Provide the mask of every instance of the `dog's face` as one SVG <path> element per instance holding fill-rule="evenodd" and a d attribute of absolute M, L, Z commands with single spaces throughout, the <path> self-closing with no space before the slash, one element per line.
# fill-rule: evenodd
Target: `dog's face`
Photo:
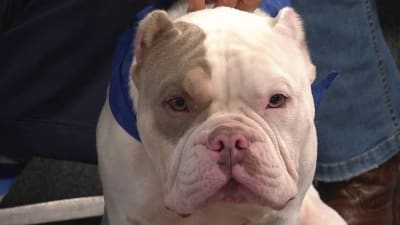
<path fill-rule="evenodd" d="M 282 209 L 295 199 L 302 199 L 312 180 L 316 158 L 316 136 L 314 122 L 314 106 L 310 87 L 315 75 L 315 70 L 309 59 L 300 20 L 292 9 L 285 7 L 275 19 L 226 8 L 217 8 L 192 13 L 172 22 L 164 12 L 156 11 L 147 16 L 140 24 L 135 42 L 135 60 L 131 69 L 132 82 L 131 93 L 135 101 L 140 134 L 147 153 L 157 171 L 163 187 L 166 207 L 180 214 L 190 214 L 199 209 L 218 203 L 234 206 L 241 203 L 256 205 L 263 209 Z"/>

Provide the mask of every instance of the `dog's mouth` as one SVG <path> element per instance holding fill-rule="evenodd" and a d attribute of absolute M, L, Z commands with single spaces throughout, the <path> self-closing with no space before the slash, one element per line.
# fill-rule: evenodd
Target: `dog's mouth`
<path fill-rule="evenodd" d="M 262 206 L 266 206 L 276 210 L 279 210 L 286 207 L 289 203 L 295 197 L 289 198 L 286 202 L 282 202 L 279 206 L 272 203 L 264 197 L 253 191 L 245 184 L 241 183 L 232 177 L 233 178 L 229 178 L 225 185 L 224 185 L 213 195 L 206 200 L 205 204 L 220 202 L 220 203 L 239 204 L 253 204 Z"/>
<path fill-rule="evenodd" d="M 231 178 L 226 182 L 227 183 L 223 186 L 213 195 L 206 201 L 207 205 L 209 203 L 217 202 L 230 203 L 238 204 L 243 203 L 251 203 L 260 204 L 256 195 L 249 190 L 246 186 L 240 183 L 233 178 Z"/>
<path fill-rule="evenodd" d="M 230 178 L 216 193 L 212 195 L 203 202 L 199 207 L 204 207 L 210 204 L 217 203 L 237 204 L 248 203 L 257 203 L 257 199 L 255 195 L 250 192 L 243 184 L 241 184 L 233 178 Z M 191 213 L 182 213 L 175 211 L 176 214 L 183 218 L 191 216 Z M 172 208 L 165 207 L 169 210 Z"/>
<path fill-rule="evenodd" d="M 243 185 L 240 184 L 235 180 L 231 178 L 212 198 L 216 198 L 215 201 L 229 202 L 234 203 L 241 203 L 246 202 L 246 199 L 242 192 L 243 192 Z"/>
<path fill-rule="evenodd" d="M 272 209 L 278 210 L 286 207 L 293 198 L 291 198 L 286 202 L 278 207 L 274 207 L 261 196 L 256 193 L 252 191 L 245 185 L 239 182 L 233 178 L 230 178 L 217 192 L 206 199 L 203 203 L 198 205 L 199 208 L 204 207 L 211 204 L 218 203 L 222 203 L 238 205 L 243 204 L 249 204 L 269 207 Z M 181 213 L 177 211 L 173 210 L 173 211 L 183 218 L 191 216 L 192 213 Z M 168 206 L 167 209 L 172 210 Z"/>

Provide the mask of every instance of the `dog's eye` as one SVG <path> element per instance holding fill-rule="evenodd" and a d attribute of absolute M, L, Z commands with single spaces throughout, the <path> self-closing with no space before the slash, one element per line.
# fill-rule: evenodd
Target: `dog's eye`
<path fill-rule="evenodd" d="M 272 96 L 271 97 L 269 101 L 268 108 L 279 108 L 281 107 L 286 103 L 287 97 L 282 94 L 276 94 Z"/>
<path fill-rule="evenodd" d="M 188 106 L 187 108 L 186 100 L 182 97 L 176 97 L 167 101 L 168 106 L 174 111 L 180 111 L 178 112 L 188 111 Z"/>

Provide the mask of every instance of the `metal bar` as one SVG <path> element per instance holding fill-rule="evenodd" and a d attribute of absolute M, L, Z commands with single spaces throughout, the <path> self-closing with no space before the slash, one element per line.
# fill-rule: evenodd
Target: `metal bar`
<path fill-rule="evenodd" d="M 103 196 L 94 196 L 92 197 L 85 197 L 61 200 L 47 202 L 9 208 L 0 209 L 0 225 L 29 225 L 45 223 L 62 221 L 102 216 L 104 212 L 104 200 Z"/>

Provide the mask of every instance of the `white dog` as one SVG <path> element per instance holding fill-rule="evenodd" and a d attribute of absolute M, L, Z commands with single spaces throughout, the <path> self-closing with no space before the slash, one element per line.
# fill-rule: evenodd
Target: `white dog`
<path fill-rule="evenodd" d="M 100 117 L 97 138 L 99 165 L 106 205 L 106 215 L 102 224 L 119 225 L 292 225 L 342 225 L 346 224 L 337 213 L 323 203 L 311 184 L 316 164 L 317 140 L 314 122 L 314 105 L 310 86 L 315 77 L 315 68 L 310 60 L 300 19 L 294 10 L 287 7 L 282 9 L 276 19 L 259 12 L 254 14 L 223 7 L 185 14 L 186 6 L 181 1 L 168 12 L 157 10 L 146 16 L 140 23 L 134 44 L 135 57 L 131 67 L 129 90 L 132 99 L 141 141 L 136 140 L 123 129 L 114 117 L 107 99 Z"/>

